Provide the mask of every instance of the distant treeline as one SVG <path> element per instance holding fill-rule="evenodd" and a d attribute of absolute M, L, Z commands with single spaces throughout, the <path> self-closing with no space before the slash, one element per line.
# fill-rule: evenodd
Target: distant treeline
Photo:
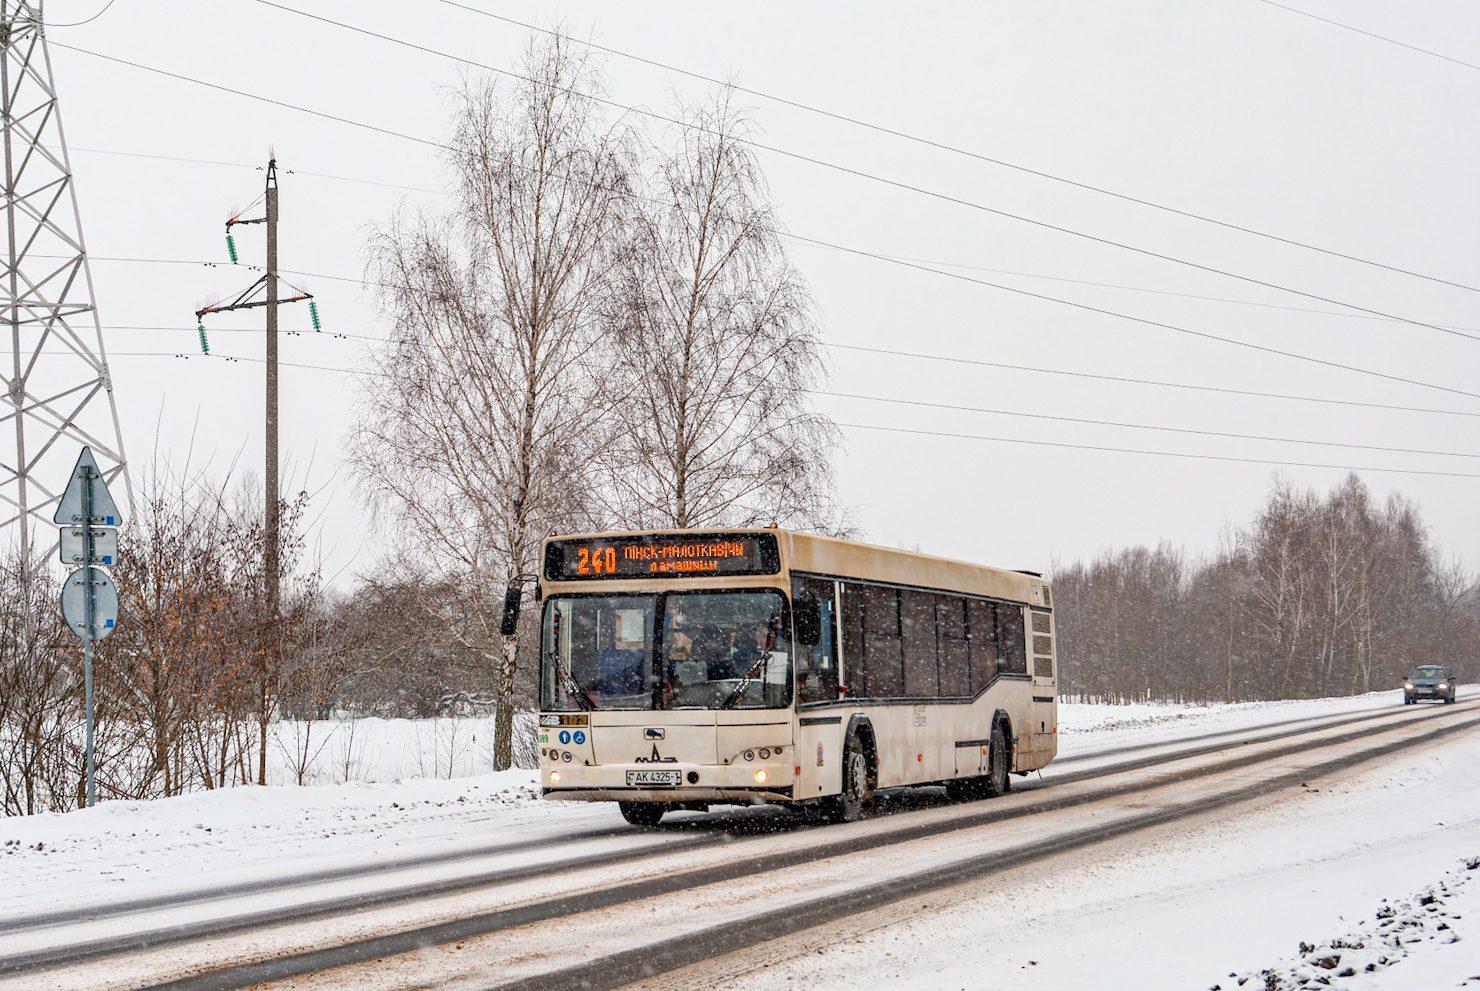
<path fill-rule="evenodd" d="M 1377 505 L 1365 485 L 1354 474 L 1324 498 L 1277 480 L 1263 509 L 1212 557 L 1197 560 L 1166 544 L 1101 553 L 1095 560 L 1054 568 L 1062 693 L 1067 697 L 1109 702 L 1151 698 L 1190 701 L 1235 701 L 1344 695 L 1400 686 L 1410 668 L 1421 663 L 1449 664 L 1460 678 L 1473 677 L 1480 625 L 1475 579 L 1460 564 L 1443 562 L 1414 504 L 1397 495 Z"/>

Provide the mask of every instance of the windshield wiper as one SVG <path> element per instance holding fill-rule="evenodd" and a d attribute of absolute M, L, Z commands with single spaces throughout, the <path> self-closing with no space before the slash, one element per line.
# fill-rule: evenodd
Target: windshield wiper
<path fill-rule="evenodd" d="M 586 691 L 574 678 L 555 652 L 551 651 L 546 655 L 555 668 L 560 687 L 567 694 L 575 697 L 580 708 L 585 711 L 594 711 L 596 707 L 589 697 Z"/>
<path fill-rule="evenodd" d="M 770 659 L 770 652 L 765 652 L 758 658 L 745 673 L 737 686 L 720 706 L 721 709 L 728 709 L 733 707 L 741 698 L 751 682 Z"/>

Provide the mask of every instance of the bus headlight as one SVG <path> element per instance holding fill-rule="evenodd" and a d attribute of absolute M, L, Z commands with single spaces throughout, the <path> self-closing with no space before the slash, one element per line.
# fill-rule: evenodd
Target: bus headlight
<path fill-rule="evenodd" d="M 558 770 L 550 771 L 549 778 L 552 783 L 558 783 L 560 780 L 560 773 Z"/>
<path fill-rule="evenodd" d="M 756 771 L 754 775 L 755 779 L 758 783 L 765 783 L 769 777 L 766 769 L 762 768 Z"/>

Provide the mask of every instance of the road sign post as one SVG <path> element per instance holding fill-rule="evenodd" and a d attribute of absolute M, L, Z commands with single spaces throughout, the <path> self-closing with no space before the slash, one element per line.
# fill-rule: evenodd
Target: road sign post
<path fill-rule="evenodd" d="M 53 518 L 61 528 L 60 555 L 62 562 L 80 565 L 64 581 L 61 597 L 62 612 L 69 629 L 83 641 L 86 721 L 86 802 L 91 808 L 96 801 L 94 739 L 92 656 L 92 643 L 109 635 L 117 622 L 119 603 L 117 590 L 109 575 L 95 565 L 112 565 L 117 559 L 118 531 L 122 519 L 90 450 L 84 446 Z"/>

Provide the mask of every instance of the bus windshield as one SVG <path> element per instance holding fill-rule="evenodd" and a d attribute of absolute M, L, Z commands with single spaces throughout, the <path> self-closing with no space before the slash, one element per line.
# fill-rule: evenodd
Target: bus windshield
<path fill-rule="evenodd" d="M 783 708 L 791 704 L 792 678 L 789 626 L 785 600 L 777 591 L 724 591 L 623 595 L 561 596 L 545 603 L 541 644 L 541 704 L 544 711 L 581 710 L 634 710 L 690 708 Z"/>

